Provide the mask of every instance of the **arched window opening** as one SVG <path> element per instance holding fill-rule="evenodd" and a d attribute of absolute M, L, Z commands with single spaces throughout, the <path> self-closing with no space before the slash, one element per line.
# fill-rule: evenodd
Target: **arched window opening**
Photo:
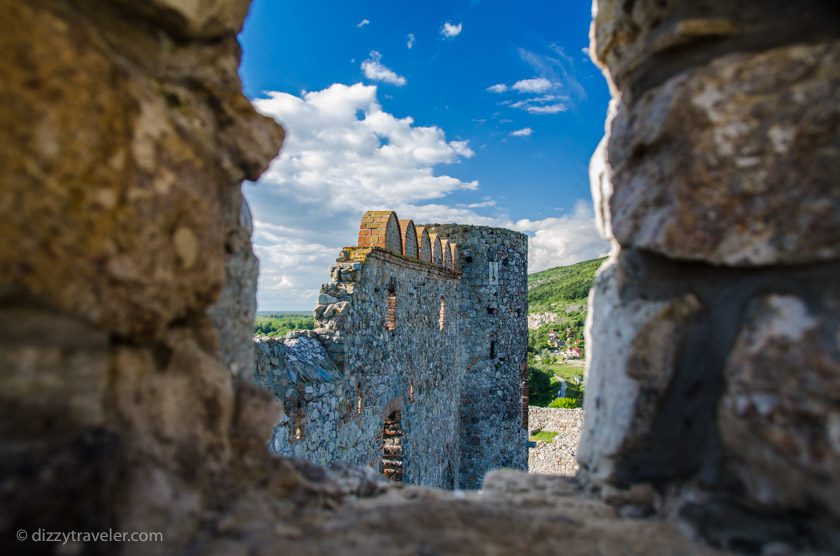
<path fill-rule="evenodd" d="M 402 441 L 403 433 L 401 427 L 401 410 L 393 410 L 384 421 L 383 438 L 382 461 L 381 472 L 388 479 L 395 482 L 403 482 L 403 452 Z"/>
<path fill-rule="evenodd" d="M 439 318 L 439 330 L 444 332 L 445 328 L 445 301 L 444 297 L 440 297 Z"/>

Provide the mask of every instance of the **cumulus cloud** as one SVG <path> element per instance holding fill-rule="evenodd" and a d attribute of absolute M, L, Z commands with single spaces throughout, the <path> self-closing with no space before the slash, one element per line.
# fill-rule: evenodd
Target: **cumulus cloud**
<path fill-rule="evenodd" d="M 572 214 L 534 221 L 526 219 L 517 221 L 512 228 L 529 235 L 529 272 L 535 272 L 549 268 L 566 265 L 607 255 L 610 249 L 610 245 L 597 234 L 594 222 L 594 215 L 591 203 L 579 200 Z"/>
<path fill-rule="evenodd" d="M 526 127 L 511 132 L 510 135 L 516 137 L 526 137 L 531 136 L 533 132 L 532 128 L 528 127 Z"/>
<path fill-rule="evenodd" d="M 363 19 L 356 25 L 358 29 L 359 28 L 362 28 L 369 24 L 370 22 L 367 18 Z"/>
<path fill-rule="evenodd" d="M 359 219 L 366 209 L 396 209 L 402 217 L 488 223 L 471 209 L 450 209 L 439 201 L 454 192 L 478 189 L 478 181 L 460 179 L 436 170 L 439 165 L 456 163 L 475 154 L 467 141 L 448 140 L 443 130 L 434 126 L 415 126 L 412 117 L 400 118 L 384 111 L 378 103 L 376 86 L 335 84 L 323 90 L 300 96 L 274 91 L 253 102 L 260 112 L 275 119 L 285 127 L 287 136 L 282 152 L 271 164 L 256 186 L 246 188 L 255 219 L 254 245 L 261 262 L 259 302 L 263 309 L 295 309 L 312 307 L 318 288 L 341 246 L 354 243 Z"/>
<path fill-rule="evenodd" d="M 542 77 L 533 78 L 520 80 L 513 84 L 511 88 L 521 93 L 540 93 L 549 90 L 553 85 L 551 81 Z"/>
<path fill-rule="evenodd" d="M 440 33 L 443 37 L 448 38 L 452 38 L 457 37 L 461 33 L 462 29 L 462 23 L 453 24 L 448 21 L 440 28 Z"/>
<path fill-rule="evenodd" d="M 407 35 L 407 41 L 406 45 L 408 49 L 412 49 L 415 41 L 415 36 L 412 32 Z"/>
<path fill-rule="evenodd" d="M 361 63 L 361 68 L 365 76 L 372 81 L 379 81 L 392 84 L 399 86 L 404 86 L 407 82 L 406 78 L 399 75 L 389 68 L 382 64 L 381 59 L 381 54 L 373 49 L 370 53 L 368 58 Z"/>
<path fill-rule="evenodd" d="M 378 101 L 376 85 L 335 85 L 299 96 L 275 91 L 253 102 L 259 111 L 281 123 L 287 131 L 286 145 L 257 184 L 244 188 L 254 216 L 254 246 L 260 261 L 258 304 L 261 310 L 308 310 L 314 307 L 317 293 L 342 246 L 355 244 L 359 221 L 364 210 L 393 209 L 403 218 L 410 218 L 419 223 L 457 223 L 498 226 L 519 230 L 530 235 L 530 271 L 597 257 L 610 249 L 596 232 L 591 204 L 581 202 L 572 214 L 534 220 L 513 221 L 494 199 L 478 194 L 478 181 L 452 176 L 453 170 L 441 171 L 442 165 L 451 165 L 475 155 L 468 141 L 448 139 L 441 127 L 416 125 L 411 117 L 398 117 L 383 110 Z M 455 192 L 461 192 L 459 204 L 451 201 Z M 476 191 L 473 202 L 462 197 Z"/>
<path fill-rule="evenodd" d="M 557 91 L 563 89 L 559 84 L 542 77 L 536 77 L 520 80 L 509 86 L 503 83 L 494 84 L 486 90 L 500 94 L 509 91 L 516 91 L 522 94 L 533 95 L 518 101 L 505 100 L 500 103 L 512 108 L 524 110 L 532 114 L 540 115 L 547 114 L 554 114 L 566 111 L 569 107 L 569 99 L 567 95 L 554 93 L 544 94 L 548 91 L 553 90 Z"/>

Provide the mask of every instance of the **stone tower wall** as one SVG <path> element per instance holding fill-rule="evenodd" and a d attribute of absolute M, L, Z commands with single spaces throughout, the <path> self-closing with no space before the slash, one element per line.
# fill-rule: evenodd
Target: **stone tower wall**
<path fill-rule="evenodd" d="M 461 365 L 464 371 L 460 391 L 461 453 L 460 488 L 478 488 L 487 470 L 501 467 L 527 469 L 527 427 L 522 420 L 523 371 L 527 377 L 527 236 L 507 230 L 485 227 L 454 225 L 431 225 L 429 231 L 458 245 L 461 269 L 460 335 L 463 346 Z"/>
<path fill-rule="evenodd" d="M 681 2 L 596 0 L 590 50 L 609 78 L 614 93 L 605 138 L 591 162 L 593 195 L 602 233 L 618 247 L 597 276 L 591 299 L 587 332 L 586 420 L 578 457 L 588 486 L 618 500 L 615 490 L 656 490 L 667 501 L 660 506 L 694 525 L 700 534 L 723 547 L 752 551 L 769 542 L 796 552 L 809 542 L 835 553 L 840 545 L 840 355 L 840 186 L 840 9 L 832 2 L 721 1 Z"/>

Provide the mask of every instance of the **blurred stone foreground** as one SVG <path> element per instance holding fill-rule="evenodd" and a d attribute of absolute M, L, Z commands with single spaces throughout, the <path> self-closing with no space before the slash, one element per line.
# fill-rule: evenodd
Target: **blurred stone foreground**
<path fill-rule="evenodd" d="M 480 491 L 466 493 L 384 485 L 363 470 L 329 470 L 267 456 L 265 443 L 283 408 L 251 383 L 251 341 L 257 263 L 250 246 L 250 219 L 240 191 L 241 180 L 257 178 L 282 144 L 283 130 L 256 113 L 240 91 L 237 34 L 248 7 L 248 0 L 0 0 L 0 547 L 4 553 L 51 553 L 55 545 L 16 541 L 18 529 L 163 531 L 164 544 L 70 545 L 61 553 L 331 554 L 712 554 L 717 549 L 767 554 L 840 552 L 840 208 L 840 14 L 835 1 L 596 0 L 591 51 L 611 82 L 614 96 L 605 139 L 592 161 L 592 187 L 602 232 L 617 246 L 597 280 L 591 301 L 586 419 L 579 454 L 579 482 L 506 471 L 491 472 Z"/>

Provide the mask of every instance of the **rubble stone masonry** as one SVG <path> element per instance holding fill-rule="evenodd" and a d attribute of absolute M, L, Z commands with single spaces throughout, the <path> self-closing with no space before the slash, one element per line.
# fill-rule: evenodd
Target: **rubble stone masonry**
<path fill-rule="evenodd" d="M 439 264 L 420 261 L 414 223 L 398 220 L 393 212 L 377 211 L 363 215 L 358 246 L 345 248 L 330 272 L 330 282 L 322 287 L 315 310 L 316 331 L 292 334 L 283 339 L 257 338 L 256 342 L 256 380 L 276 393 L 286 410 L 273 435 L 271 447 L 275 453 L 329 465 L 343 463 L 383 469 L 383 424 L 393 412 L 400 411 L 402 463 L 402 479 L 409 483 L 448 488 L 478 488 L 487 470 L 502 467 L 527 469 L 527 433 L 520 416 L 522 390 L 521 369 L 526 362 L 527 336 L 527 240 L 524 235 L 502 229 L 453 225 L 422 226 L 420 238 L 433 236 Z"/>

